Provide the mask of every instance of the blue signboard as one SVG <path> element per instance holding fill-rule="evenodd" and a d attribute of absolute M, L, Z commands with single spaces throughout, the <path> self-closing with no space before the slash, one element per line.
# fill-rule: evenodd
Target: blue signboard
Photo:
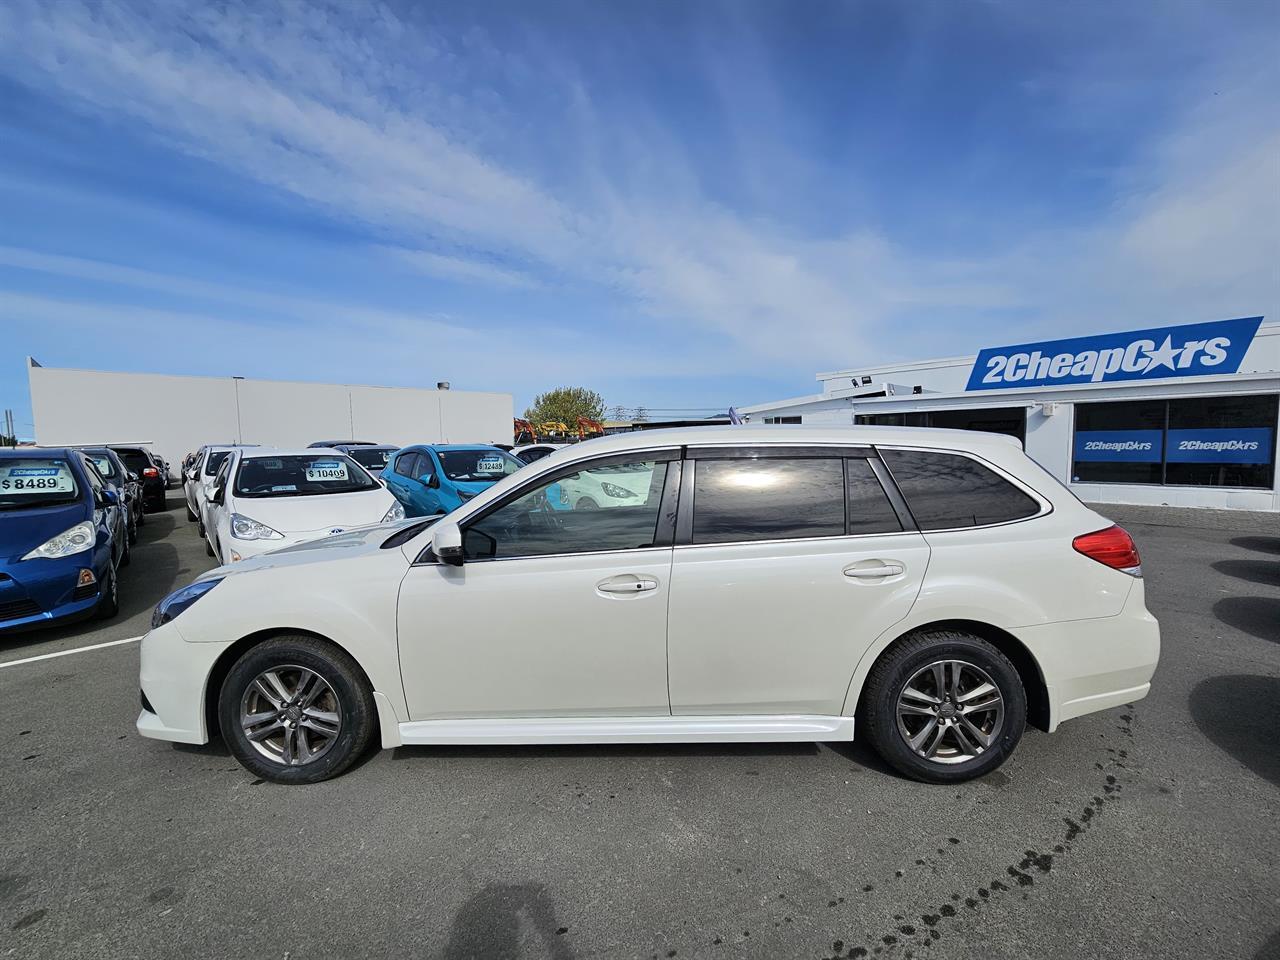
<path fill-rule="evenodd" d="M 1169 430 L 1167 458 L 1169 462 L 1192 462 L 1254 464 L 1266 464 L 1271 462 L 1272 430 L 1268 427 L 1197 429 Z"/>
<path fill-rule="evenodd" d="M 1075 434 L 1074 457 L 1075 461 L 1110 462 L 1128 462 L 1159 463 L 1162 458 L 1163 431 L 1159 429 L 1139 430 L 1081 431 Z"/>
<path fill-rule="evenodd" d="M 980 390 L 1169 378 L 1236 373 L 1263 317 L 1251 317 L 983 349 L 975 361 L 966 390 Z"/>

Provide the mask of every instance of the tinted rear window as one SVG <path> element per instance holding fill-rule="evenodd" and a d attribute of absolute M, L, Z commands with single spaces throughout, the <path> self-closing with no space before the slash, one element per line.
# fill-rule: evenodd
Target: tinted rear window
<path fill-rule="evenodd" d="M 881 453 L 921 530 L 937 530 L 1008 522 L 1032 516 L 1039 512 L 1039 505 L 1034 499 L 994 472 L 969 457 L 953 454 L 918 451 L 881 449 Z"/>
<path fill-rule="evenodd" d="M 222 463 L 229 455 L 229 451 L 209 452 L 204 469 L 205 476 L 215 476 Z"/>
<path fill-rule="evenodd" d="M 131 472 L 141 474 L 144 468 L 151 467 L 152 463 L 145 453 L 135 450 L 122 450 L 116 449 L 117 454 Z"/>
<path fill-rule="evenodd" d="M 698 459 L 695 468 L 692 542 L 696 544 L 836 536 L 845 534 L 845 505 L 843 460 L 833 458 Z"/>

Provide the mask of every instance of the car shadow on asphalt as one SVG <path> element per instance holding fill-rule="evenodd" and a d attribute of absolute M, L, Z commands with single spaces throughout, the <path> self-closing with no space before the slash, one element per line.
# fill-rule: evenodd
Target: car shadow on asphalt
<path fill-rule="evenodd" d="M 1237 578 L 1248 582 L 1280 587 L 1280 560 L 1242 559 L 1230 559 L 1213 562 L 1210 566 L 1215 570 L 1225 575 Z"/>
<path fill-rule="evenodd" d="M 1280 537 L 1272 536 L 1242 536 L 1233 538 L 1229 542 L 1234 546 L 1253 551 L 1280 555 Z"/>
<path fill-rule="evenodd" d="M 1223 675 L 1203 680 L 1193 688 L 1189 701 L 1189 708 L 1195 723 L 1205 737 L 1229 755 L 1274 785 L 1280 785 L 1280 752 L 1276 748 L 1273 730 L 1275 709 L 1280 700 L 1280 678 L 1257 675 Z"/>
<path fill-rule="evenodd" d="M 1213 614 L 1220 622 L 1260 639 L 1280 644 L 1280 598 L 1256 596 L 1232 596 L 1220 599 L 1212 606 Z"/>

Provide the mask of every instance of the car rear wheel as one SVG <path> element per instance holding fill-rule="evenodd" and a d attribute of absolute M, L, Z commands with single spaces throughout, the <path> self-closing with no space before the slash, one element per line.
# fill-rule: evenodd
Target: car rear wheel
<path fill-rule="evenodd" d="M 575 509 L 579 511 L 588 510 L 593 510 L 598 509 L 599 506 L 595 500 L 589 497 L 584 497 L 579 499 L 575 505 Z"/>
<path fill-rule="evenodd" d="M 376 726 L 376 710 L 367 681 L 352 657 L 333 644 L 308 636 L 288 636 L 271 639 L 250 649 L 231 667 L 219 696 L 219 720 L 224 739 L 240 763 L 257 776 L 285 785 L 315 783 L 337 776 L 351 766 L 370 746 Z"/>
<path fill-rule="evenodd" d="M 980 777 L 1000 766 L 1014 751 L 1026 726 L 1026 692 L 1015 667 L 994 645 L 979 637 L 965 632 L 940 630 L 915 634 L 890 649 L 874 666 L 864 689 L 861 721 L 873 746 L 885 761 L 904 775 L 929 783 L 953 783 Z"/>
<path fill-rule="evenodd" d="M 196 522 L 198 518 L 194 511 L 191 508 L 190 504 L 186 503 L 186 516 L 188 522 Z"/>

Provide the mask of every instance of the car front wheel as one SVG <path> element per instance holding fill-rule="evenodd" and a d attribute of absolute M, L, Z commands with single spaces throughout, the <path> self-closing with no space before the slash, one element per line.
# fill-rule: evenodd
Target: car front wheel
<path fill-rule="evenodd" d="M 1025 690 L 1015 667 L 994 645 L 975 635 L 957 631 L 928 631 L 911 636 L 889 650 L 873 668 L 864 691 L 861 721 L 873 746 L 887 763 L 910 778 L 932 783 L 953 783 L 980 777 L 1000 766 L 1014 752 L 1025 727 L 1027 709 Z"/>
<path fill-rule="evenodd" d="M 279 784 L 314 784 L 341 774 L 368 749 L 375 731 L 376 712 L 368 685 L 354 659 L 333 644 L 306 635 L 271 639 L 248 650 L 231 669 L 222 686 L 219 702 L 220 725 L 224 738 L 237 759 L 255 775 Z"/>

